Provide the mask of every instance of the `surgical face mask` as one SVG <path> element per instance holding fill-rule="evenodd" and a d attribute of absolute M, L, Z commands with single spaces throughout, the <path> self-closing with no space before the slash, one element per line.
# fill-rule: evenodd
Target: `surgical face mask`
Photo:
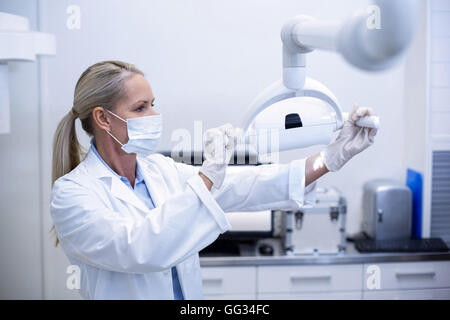
<path fill-rule="evenodd" d="M 123 119 L 109 110 L 105 110 L 113 115 L 127 124 L 127 130 L 129 139 L 127 143 L 123 144 L 107 130 L 107 132 L 113 139 L 119 143 L 124 151 L 128 153 L 134 153 L 142 157 L 146 157 L 154 152 L 159 142 L 162 131 L 162 117 L 160 114 L 135 118 Z"/>

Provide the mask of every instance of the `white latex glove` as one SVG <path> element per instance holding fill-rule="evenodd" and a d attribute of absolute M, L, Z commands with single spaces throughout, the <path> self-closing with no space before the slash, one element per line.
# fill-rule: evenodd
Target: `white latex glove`
<path fill-rule="evenodd" d="M 348 120 L 344 122 L 343 127 L 334 142 L 327 146 L 321 153 L 323 161 L 329 171 L 337 171 L 343 167 L 352 157 L 366 149 L 373 144 L 375 135 L 377 134 L 378 129 L 362 127 L 355 124 L 361 117 L 374 115 L 372 110 L 370 108 L 354 106 L 352 111 L 349 116 Z"/>
<path fill-rule="evenodd" d="M 233 156 L 235 147 L 239 138 L 242 134 L 242 130 L 238 128 L 234 128 L 231 124 L 228 123 L 217 128 L 210 129 L 205 132 L 204 155 L 205 160 L 202 165 L 199 171 L 212 181 L 214 187 L 218 189 L 222 186 L 226 173 L 226 169 L 231 158 Z"/>

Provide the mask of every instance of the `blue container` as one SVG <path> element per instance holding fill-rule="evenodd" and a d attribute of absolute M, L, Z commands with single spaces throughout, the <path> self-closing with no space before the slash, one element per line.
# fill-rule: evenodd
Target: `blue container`
<path fill-rule="evenodd" d="M 410 189 L 412 193 L 412 227 L 411 234 L 413 239 L 418 239 L 422 238 L 422 204 L 423 178 L 422 174 L 412 169 L 407 169 L 407 180 L 406 184 Z"/>

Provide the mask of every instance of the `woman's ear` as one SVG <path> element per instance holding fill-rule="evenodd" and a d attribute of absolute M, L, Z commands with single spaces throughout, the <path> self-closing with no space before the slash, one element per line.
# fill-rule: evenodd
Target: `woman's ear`
<path fill-rule="evenodd" d="M 99 128 L 103 130 L 110 131 L 110 120 L 109 116 L 104 108 L 100 107 L 95 107 L 92 112 L 93 119 L 96 124 Z"/>

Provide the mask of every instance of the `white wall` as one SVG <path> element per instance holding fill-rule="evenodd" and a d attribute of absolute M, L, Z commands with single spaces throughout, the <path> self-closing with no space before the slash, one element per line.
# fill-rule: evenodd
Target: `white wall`
<path fill-rule="evenodd" d="M 444 137 L 448 140 L 450 133 L 450 109 L 449 105 L 450 91 L 450 1 L 434 0 L 431 7 L 430 28 L 431 37 L 430 40 L 430 58 L 429 56 L 430 70 L 430 133 L 434 139 Z"/>
<path fill-rule="evenodd" d="M 57 39 L 57 56 L 41 60 L 40 119 L 37 113 L 30 128 L 36 127 L 38 122 L 41 129 L 41 176 L 40 184 L 42 217 L 45 298 L 73 298 L 78 296 L 65 288 L 65 268 L 68 263 L 61 250 L 53 248 L 53 240 L 47 232 L 51 226 L 49 211 L 52 136 L 59 121 L 71 108 L 75 83 L 82 72 L 90 65 L 101 60 L 116 59 L 132 62 L 145 72 L 156 96 L 156 103 L 165 119 L 165 134 L 161 143 L 161 149 L 169 149 L 175 144 L 170 140 L 172 130 L 179 128 L 193 129 L 193 121 L 201 120 L 205 129 L 229 122 L 239 126 L 244 111 L 255 95 L 281 76 L 281 53 L 280 28 L 287 18 L 300 14 L 307 14 L 320 18 L 341 19 L 368 4 L 366 0 L 283 0 L 250 0 L 242 1 L 206 0 L 184 1 L 142 0 L 124 1 L 116 0 L 76 1 L 58 0 L 40 0 L 38 6 L 32 6 L 38 13 L 41 31 L 55 34 Z M 403 116 L 404 100 L 405 68 L 404 63 L 387 72 L 371 74 L 356 70 L 333 53 L 316 52 L 308 56 L 308 75 L 320 80 L 334 92 L 347 112 L 355 102 L 373 107 L 382 119 L 382 127 L 375 145 L 348 163 L 341 171 L 322 178 L 319 186 L 335 185 L 342 190 L 349 202 L 347 233 L 359 232 L 362 184 L 370 179 L 384 177 L 404 181 L 405 177 L 404 144 L 406 140 Z M 67 6 L 75 4 L 81 8 L 81 30 L 66 29 Z M 306 156 L 321 149 L 316 147 L 301 151 L 293 151 L 282 154 L 282 162 Z M 37 144 L 16 145 L 17 151 L 11 153 L 11 159 L 30 159 L 18 153 L 26 150 L 33 155 Z M 5 137 L 0 137 L 2 150 L 14 150 Z M 79 131 L 83 142 L 87 147 L 87 137 Z M 17 7 L 29 7 L 19 0 Z M 13 120 L 13 132 L 19 127 Z M 8 201 L 8 206 L 12 208 L 14 203 Z M 3 186 L 1 196 L 6 196 Z M 10 172 L 14 172 L 14 167 L 9 166 Z M 37 168 L 29 172 L 36 174 Z M 28 212 L 24 207 L 21 214 Z"/>
<path fill-rule="evenodd" d="M 406 166 L 412 169 L 425 173 L 425 151 L 428 126 L 427 119 L 427 94 L 428 76 L 427 78 L 428 68 L 427 64 L 428 44 L 427 29 L 428 17 L 424 14 L 420 24 L 417 29 L 415 40 L 411 45 L 410 52 L 405 62 L 406 66 L 405 71 L 405 94 L 404 103 L 405 117 L 405 141 L 404 145 Z M 427 12 L 428 8 L 427 1 L 422 1 L 422 12 Z"/>
<path fill-rule="evenodd" d="M 435 169 L 440 170 L 434 159 L 434 151 L 450 151 L 450 109 L 449 105 L 450 91 L 450 2 L 443 0 L 430 0 L 427 67 L 429 80 L 427 84 L 428 94 L 428 104 L 427 117 L 428 123 L 427 134 L 425 182 L 423 234 L 432 237 L 441 237 L 448 242 L 449 213 L 445 201 L 450 195 L 449 189 L 442 188 L 442 181 L 445 181 L 445 175 L 440 175 Z"/>

